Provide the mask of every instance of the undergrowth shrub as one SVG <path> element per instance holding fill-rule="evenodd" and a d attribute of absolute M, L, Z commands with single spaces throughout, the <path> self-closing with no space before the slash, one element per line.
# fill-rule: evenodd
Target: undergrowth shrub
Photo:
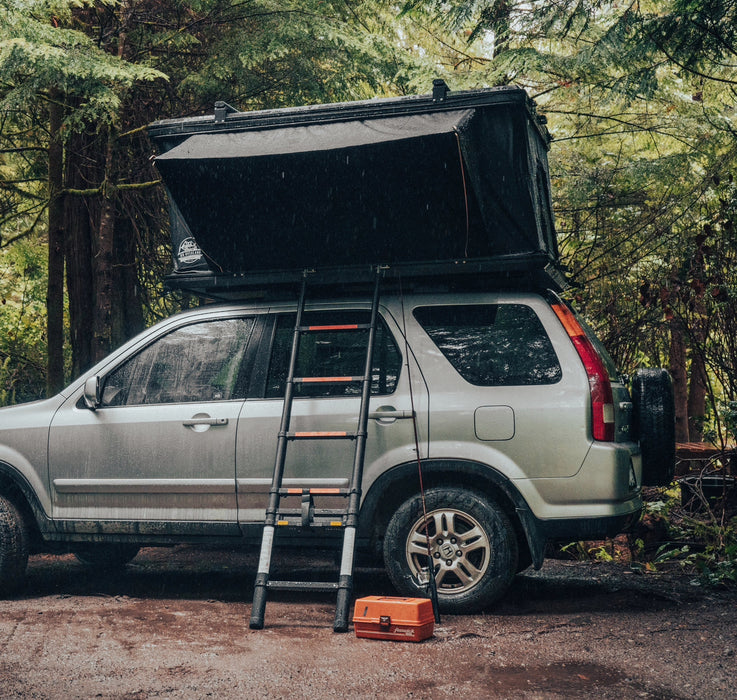
<path fill-rule="evenodd" d="M 651 488 L 644 491 L 645 508 L 640 522 L 627 534 L 603 541 L 569 543 L 553 555 L 571 558 L 626 563 L 634 570 L 644 573 L 655 573 L 676 568 L 693 575 L 693 585 L 737 587 L 737 480 L 731 476 L 727 467 L 737 456 L 732 452 L 719 455 L 708 463 L 702 471 L 680 479 L 666 488 Z"/>

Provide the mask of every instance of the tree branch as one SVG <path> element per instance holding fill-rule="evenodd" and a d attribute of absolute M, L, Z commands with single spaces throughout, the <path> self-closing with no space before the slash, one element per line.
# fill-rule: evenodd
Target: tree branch
<path fill-rule="evenodd" d="M 107 186 L 108 191 L 113 190 L 138 190 L 153 187 L 162 183 L 161 179 L 152 181 L 140 183 L 123 183 L 112 186 Z M 105 185 L 100 185 L 99 187 L 87 189 L 78 189 L 68 188 L 63 190 L 63 194 L 77 196 L 96 196 L 102 194 Z"/>

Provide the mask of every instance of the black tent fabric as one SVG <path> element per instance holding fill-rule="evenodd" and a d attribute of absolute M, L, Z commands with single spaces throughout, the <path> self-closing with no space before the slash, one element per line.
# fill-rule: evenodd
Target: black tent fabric
<path fill-rule="evenodd" d="M 202 260 L 194 260 L 193 244 L 201 250 L 213 271 L 234 273 L 333 266 L 484 258 L 509 254 L 542 252 L 557 258 L 548 188 L 546 144 L 532 127 L 524 104 L 507 104 L 373 118 L 192 134 L 155 159 L 172 198 L 176 271 L 201 269 Z M 177 255 L 180 249 L 189 256 L 186 261 Z"/>

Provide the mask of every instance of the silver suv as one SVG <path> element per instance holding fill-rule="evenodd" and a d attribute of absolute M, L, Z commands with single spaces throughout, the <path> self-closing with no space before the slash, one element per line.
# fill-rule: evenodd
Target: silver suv
<path fill-rule="evenodd" d="M 517 571 L 541 566 L 548 541 L 590 539 L 618 533 L 637 519 L 641 508 L 641 485 L 666 483 L 670 477 L 669 426 L 672 422 L 669 377 L 661 370 L 643 371 L 635 377 L 633 400 L 604 350 L 583 323 L 552 291 L 526 290 L 382 293 L 374 353 L 369 419 L 357 548 L 371 558 L 381 557 L 397 592 L 409 596 L 420 592 L 422 569 L 433 569 L 442 611 L 465 612 L 486 607 L 504 593 Z M 210 305 L 169 318 L 136 337 L 51 399 L 0 410 L 0 593 L 10 595 L 22 585 L 29 552 L 73 551 L 85 562 L 123 565 L 143 546 L 185 542 L 258 543 L 262 531 L 282 407 L 295 312 L 292 301 Z M 345 441 L 305 443 L 287 453 L 284 486 L 317 490 L 315 508 L 331 508 L 331 490 L 348 486 L 352 456 Z M 296 387 L 292 415 L 293 430 L 352 429 L 360 397 L 352 384 L 306 383 Z M 367 337 L 337 329 L 304 339 L 296 361 L 301 375 L 362 375 Z M 354 324 L 364 321 L 371 306 L 362 299 L 312 299 L 305 308 L 308 323 Z M 333 528 L 289 527 L 276 543 L 339 546 L 340 525 Z M 429 527 L 425 529 L 417 462 L 421 465 Z"/>

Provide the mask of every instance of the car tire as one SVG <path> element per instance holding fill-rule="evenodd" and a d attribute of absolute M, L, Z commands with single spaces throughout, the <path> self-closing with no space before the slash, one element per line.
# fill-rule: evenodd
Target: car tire
<path fill-rule="evenodd" d="M 133 560 L 140 550 L 139 546 L 131 544 L 119 543 L 88 543 L 90 544 L 79 545 L 74 549 L 74 554 L 79 561 L 85 565 L 106 571 L 120 569 Z"/>
<path fill-rule="evenodd" d="M 22 516 L 14 504 L 4 497 L 0 496 L 0 597 L 5 597 L 15 593 L 24 585 L 28 559 L 28 532 L 26 524 Z"/>
<path fill-rule="evenodd" d="M 634 407 L 633 419 L 637 437 L 640 443 L 642 463 L 643 486 L 666 486 L 673 481 L 675 466 L 675 405 L 672 379 L 666 369 L 639 369 L 635 374 L 632 383 L 632 396 Z"/>
<path fill-rule="evenodd" d="M 430 545 L 440 611 L 453 614 L 470 613 L 486 608 L 499 599 L 507 590 L 516 572 L 518 560 L 518 546 L 515 534 L 508 517 L 498 505 L 480 493 L 462 488 L 432 488 L 425 493 L 425 501 L 430 533 Z M 420 582 L 422 570 L 428 568 L 427 545 L 421 496 L 417 494 L 405 501 L 394 514 L 389 523 L 384 538 L 384 563 L 391 581 L 400 594 L 408 596 L 426 596 L 427 586 Z"/>

